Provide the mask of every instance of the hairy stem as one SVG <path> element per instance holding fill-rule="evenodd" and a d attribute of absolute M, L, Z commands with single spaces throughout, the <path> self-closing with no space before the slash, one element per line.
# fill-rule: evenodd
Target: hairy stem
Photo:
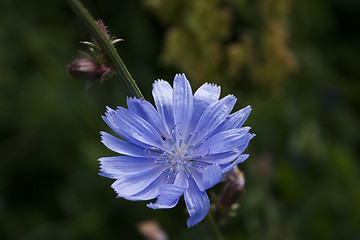
<path fill-rule="evenodd" d="M 82 4 L 79 0 L 66 0 L 73 11 L 79 18 L 86 27 L 91 34 L 104 52 L 111 63 L 113 68 L 117 74 L 123 81 L 122 81 L 124 85 L 131 95 L 140 98 L 144 99 L 142 94 L 123 62 L 117 53 L 115 49 L 108 39 L 101 30 L 96 23 L 96 22 L 89 12 Z"/>

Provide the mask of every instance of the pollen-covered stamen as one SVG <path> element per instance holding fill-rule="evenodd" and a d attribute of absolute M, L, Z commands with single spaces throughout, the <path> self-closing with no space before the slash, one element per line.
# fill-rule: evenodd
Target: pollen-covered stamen
<path fill-rule="evenodd" d="M 183 167 L 185 175 L 189 178 L 190 177 L 191 177 L 192 172 L 190 170 L 188 166 L 185 166 Z"/>
<path fill-rule="evenodd" d="M 195 136 L 195 137 L 199 135 L 199 133 L 197 132 L 193 132 L 189 134 L 185 142 L 185 144 L 188 144 L 191 138 L 192 141 L 193 140 L 192 137 Z"/>
<path fill-rule="evenodd" d="M 191 151 L 198 149 L 203 143 L 204 142 L 200 142 L 194 145 L 193 144 L 191 145 L 187 148 L 187 152 L 188 151 L 192 150 Z"/>
<path fill-rule="evenodd" d="M 192 133 L 190 133 L 186 139 L 185 142 L 186 145 L 192 136 Z"/>
<path fill-rule="evenodd" d="M 191 166 L 198 168 L 202 168 L 202 166 L 198 163 L 200 162 L 195 161 L 191 161 Z"/>
<path fill-rule="evenodd" d="M 173 151 L 172 150 L 173 154 L 175 149 L 174 148 L 174 143 L 172 139 L 170 138 L 168 139 L 169 143 L 170 146 Z"/>
<path fill-rule="evenodd" d="M 169 169 L 164 170 L 164 173 L 167 178 L 171 176 L 172 169 L 168 168 Z"/>
<path fill-rule="evenodd" d="M 163 153 L 163 150 L 157 147 L 148 147 L 144 150 L 147 152 L 151 155 L 151 153 Z"/>
<path fill-rule="evenodd" d="M 169 162 L 169 161 L 166 157 L 163 157 L 159 158 L 153 158 L 154 161 L 158 164 L 168 164 Z"/>
<path fill-rule="evenodd" d="M 179 143 L 179 148 L 181 148 L 183 141 L 183 139 L 181 137 Z"/>
<path fill-rule="evenodd" d="M 169 139 L 168 137 L 169 143 L 172 147 L 173 148 L 174 148 L 177 140 L 175 133 L 175 130 L 178 125 L 179 124 L 175 124 L 173 128 L 171 129 Z"/>

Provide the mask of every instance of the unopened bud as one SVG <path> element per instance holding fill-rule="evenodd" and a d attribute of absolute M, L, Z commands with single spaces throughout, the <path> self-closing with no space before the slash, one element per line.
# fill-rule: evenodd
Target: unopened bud
<path fill-rule="evenodd" d="M 98 79 L 102 79 L 104 75 L 110 72 L 110 68 L 106 65 L 104 64 L 101 66 L 94 60 L 90 58 L 82 58 L 80 59 L 74 60 L 72 63 L 68 65 L 68 68 L 69 74 L 75 78 L 84 80 L 91 81 Z"/>
<path fill-rule="evenodd" d="M 230 172 L 226 173 L 223 177 L 225 184 L 224 188 L 217 201 L 215 205 L 212 209 L 215 221 L 219 223 L 223 222 L 230 213 L 231 216 L 231 211 L 236 205 L 239 198 L 242 194 L 244 189 L 245 182 L 244 175 L 236 165 Z"/>

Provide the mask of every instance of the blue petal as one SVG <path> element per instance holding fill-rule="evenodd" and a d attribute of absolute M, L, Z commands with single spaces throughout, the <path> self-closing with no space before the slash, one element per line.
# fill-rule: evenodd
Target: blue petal
<path fill-rule="evenodd" d="M 204 83 L 194 94 L 194 107 L 193 116 L 191 122 L 196 125 L 194 125 L 192 130 L 195 128 L 198 121 L 201 115 L 204 111 L 211 103 L 215 102 L 219 99 L 220 93 L 220 87 L 215 84 Z"/>
<path fill-rule="evenodd" d="M 199 189 L 203 191 L 212 187 L 221 181 L 222 181 L 222 174 L 221 167 L 217 164 L 215 164 L 210 166 L 205 169 L 202 176 L 203 184 L 204 189 Z"/>
<path fill-rule="evenodd" d="M 196 184 L 198 188 L 202 191 L 204 191 L 205 188 L 203 184 L 203 177 L 202 179 L 203 170 L 198 168 L 193 168 L 191 174 L 191 176 L 193 180 Z"/>
<path fill-rule="evenodd" d="M 234 128 L 238 128 L 242 127 L 243 124 L 247 119 L 251 111 L 252 110 L 250 105 L 248 105 L 248 106 L 234 113 L 229 116 L 230 118 L 234 118 L 238 120 L 236 121 L 235 121 L 231 127 Z"/>
<path fill-rule="evenodd" d="M 236 150 L 239 147 L 243 146 L 247 142 L 250 137 L 249 130 L 248 128 L 241 128 L 239 129 L 232 129 L 225 131 L 219 133 L 211 137 L 207 140 L 198 148 L 193 151 L 193 155 L 197 155 L 214 154 L 222 153 Z"/>
<path fill-rule="evenodd" d="M 111 150 L 120 154 L 128 155 L 132 156 L 141 157 L 149 157 L 154 156 L 158 153 L 151 153 L 154 155 L 150 155 L 150 152 L 145 149 L 127 141 L 123 140 L 120 139 L 113 136 L 112 135 L 102 131 L 103 132 L 100 132 L 102 136 L 102 140 L 101 140 L 104 145 Z"/>
<path fill-rule="evenodd" d="M 176 125 L 178 125 L 181 132 L 184 136 L 187 135 L 190 122 L 192 117 L 193 111 L 193 96 L 191 87 L 189 82 L 184 74 L 177 74 L 174 79 L 173 86 L 173 104 L 174 120 Z"/>
<path fill-rule="evenodd" d="M 211 154 L 203 157 L 199 159 L 196 160 L 198 161 L 205 162 L 215 164 L 215 163 L 220 164 L 225 164 L 233 161 L 243 152 L 241 152 L 237 150 L 236 151 L 224 152 L 226 153 Z"/>
<path fill-rule="evenodd" d="M 243 154 L 239 156 L 233 163 L 225 164 L 226 165 L 221 165 L 222 170 L 222 174 L 223 174 L 229 171 L 236 165 L 246 160 L 249 156 L 249 154 Z"/>
<path fill-rule="evenodd" d="M 210 202 L 208 197 L 205 191 L 200 191 L 196 184 L 192 181 L 189 186 L 186 190 L 184 194 L 185 203 L 190 216 L 187 221 L 187 226 L 190 227 L 195 225 L 201 221 L 207 214 L 209 210 L 210 206 Z"/>
<path fill-rule="evenodd" d="M 232 95 L 228 95 L 222 99 L 211 104 L 207 107 L 201 116 L 197 125 L 194 131 L 200 133 L 194 140 L 197 139 L 201 139 L 207 135 L 220 125 L 226 118 L 232 110 L 236 102 L 236 98 Z"/>
<path fill-rule="evenodd" d="M 153 82 L 153 88 L 152 92 L 154 99 L 155 104 L 158 111 L 161 117 L 165 124 L 164 124 L 167 128 L 167 132 L 171 132 L 169 131 L 174 127 L 173 108 L 173 90 L 169 83 L 165 81 L 161 80 L 160 80 Z"/>
<path fill-rule="evenodd" d="M 143 174 L 126 175 L 117 180 L 111 185 L 113 189 L 117 192 L 118 196 L 118 197 L 122 197 L 126 198 L 138 193 L 142 191 L 146 188 L 158 178 L 168 166 L 164 164 L 165 165 L 160 165 L 157 167 L 153 169 L 143 172 L 141 173 Z"/>
<path fill-rule="evenodd" d="M 158 166 L 154 161 L 152 158 L 147 158 L 127 156 L 115 156 L 113 157 L 104 157 L 99 159 L 99 160 L 101 164 L 101 171 L 106 174 L 110 174 L 115 177 L 119 177 L 124 175 L 141 173 L 142 172 L 158 167 Z"/>
<path fill-rule="evenodd" d="M 170 146 L 163 140 L 159 134 L 150 124 L 140 117 L 136 115 L 127 109 L 118 106 L 114 120 L 115 124 L 119 127 L 118 132 L 119 130 L 121 136 L 130 141 L 130 140 L 135 139 L 150 146 L 154 146 L 163 150 L 167 151 L 171 151 Z"/>
<path fill-rule="evenodd" d="M 121 128 L 121 127 L 115 119 L 117 114 L 117 112 L 112 109 L 108 107 L 107 106 L 107 110 L 104 117 L 103 115 L 102 118 L 111 129 L 116 133 L 123 138 L 128 140 L 128 141 L 144 148 L 144 149 L 150 147 L 150 145 L 144 143 L 125 134 Z"/>
<path fill-rule="evenodd" d="M 228 116 L 225 120 L 214 132 L 214 134 L 218 133 L 219 132 L 227 130 L 241 127 L 248 117 L 251 111 L 251 108 L 248 104 L 248 106 Z"/>
<path fill-rule="evenodd" d="M 138 193 L 125 198 L 125 199 L 135 201 L 141 201 L 148 200 L 156 198 L 159 194 L 159 187 L 164 184 L 167 184 L 169 179 L 166 176 L 162 175 L 161 175 L 153 182 L 146 188 Z"/>
<path fill-rule="evenodd" d="M 255 135 L 256 134 L 249 134 L 246 136 L 246 140 L 247 141 L 243 142 L 243 144 L 238 147 L 237 150 L 238 151 L 242 153 L 244 152 L 248 145 L 250 141 Z"/>
<path fill-rule="evenodd" d="M 205 191 L 205 190 L 210 188 L 218 183 L 222 180 L 222 176 L 221 167 L 217 164 L 214 164 L 203 167 L 204 171 L 197 168 L 193 168 L 191 176 L 200 190 L 201 191 Z"/>
<path fill-rule="evenodd" d="M 127 98 L 127 101 L 128 109 L 145 120 L 146 121 L 155 129 L 156 129 L 158 133 L 166 138 L 168 138 L 169 134 L 164 125 L 164 121 L 161 119 L 159 114 L 150 102 L 147 101 L 142 99 L 131 98 Z"/>
<path fill-rule="evenodd" d="M 147 205 L 149 208 L 158 209 L 166 209 L 174 207 L 178 202 L 180 196 L 184 193 L 185 189 L 185 188 L 171 184 L 167 184 L 165 185 L 161 185 L 159 188 L 159 195 L 156 202 L 154 203 L 150 203 Z"/>
<path fill-rule="evenodd" d="M 185 171 L 180 171 L 176 176 L 174 183 L 174 185 L 181 186 L 179 187 L 187 188 L 189 186 L 188 181 L 188 179 L 185 173 L 183 172 Z"/>

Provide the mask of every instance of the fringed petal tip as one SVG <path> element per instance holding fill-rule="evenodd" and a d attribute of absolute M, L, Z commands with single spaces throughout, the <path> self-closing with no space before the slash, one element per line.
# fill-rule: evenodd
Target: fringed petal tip
<path fill-rule="evenodd" d="M 101 142 L 103 142 L 104 138 L 104 135 L 108 134 L 104 131 L 100 131 L 99 133 L 100 133 Z"/>
<path fill-rule="evenodd" d="M 108 106 L 106 106 L 106 113 L 111 113 L 116 111 L 114 110 Z"/>
<path fill-rule="evenodd" d="M 131 102 L 136 101 L 141 101 L 139 102 L 147 101 L 141 98 L 133 97 L 126 97 L 127 105 L 129 105 L 129 101 L 131 104 Z"/>
<path fill-rule="evenodd" d="M 251 129 L 251 127 L 247 126 L 239 128 L 243 131 L 245 132 L 243 133 L 248 133 Z"/>
<path fill-rule="evenodd" d="M 162 79 L 158 79 L 154 81 L 152 85 L 153 85 L 154 88 L 154 85 L 164 82 L 166 82 L 166 83 L 168 82 Z"/>
<path fill-rule="evenodd" d="M 114 118 L 115 114 L 116 116 L 117 111 L 113 109 L 108 106 L 106 106 L 106 110 L 105 115 L 101 116 L 104 121 L 107 122 L 111 123 Z"/>
<path fill-rule="evenodd" d="M 182 74 L 178 73 L 179 74 L 176 74 L 174 78 L 174 82 L 178 81 L 182 81 L 187 82 L 190 86 L 190 83 L 186 77 L 186 76 L 183 72 Z"/>
<path fill-rule="evenodd" d="M 115 178 L 117 177 L 112 174 L 107 173 L 103 172 L 99 172 L 101 173 L 98 173 L 98 175 L 104 177 L 112 179 L 117 179 Z M 99 170 L 102 171 L 102 169 Z"/>
<path fill-rule="evenodd" d="M 146 204 L 147 207 L 153 209 L 159 209 L 158 205 L 157 205 L 154 203 L 150 203 Z"/>
<path fill-rule="evenodd" d="M 237 100 L 237 98 L 232 94 L 230 94 L 224 97 L 228 97 L 234 99 L 235 103 Z"/>
<path fill-rule="evenodd" d="M 149 207 L 147 208 L 156 209 L 154 210 L 159 209 L 169 209 L 174 207 L 175 205 L 176 207 L 177 202 L 176 200 L 176 203 L 171 205 L 162 204 L 164 205 L 162 205 L 156 202 L 154 203 L 149 203 L 145 206 Z"/>
<path fill-rule="evenodd" d="M 117 140 L 117 138 L 108 133 L 104 131 L 100 131 L 100 135 L 101 141 L 106 147 L 107 145 L 107 143 L 109 138 L 114 139 L 116 138 Z"/>
<path fill-rule="evenodd" d="M 250 111 L 248 112 L 252 111 L 252 109 L 250 105 L 247 105 L 247 106 L 242 109 L 242 110 L 246 111 Z"/>
<path fill-rule="evenodd" d="M 210 83 L 206 82 L 205 84 L 210 86 L 213 87 L 218 88 L 220 91 L 221 87 L 220 86 L 214 83 Z"/>
<path fill-rule="evenodd" d="M 218 89 L 222 88 L 218 85 L 214 83 L 205 82 L 202 86 L 208 86 L 212 88 L 220 88 Z"/>
<path fill-rule="evenodd" d="M 186 77 L 185 73 L 178 73 L 174 75 L 176 76 L 185 77 L 186 79 Z"/>

